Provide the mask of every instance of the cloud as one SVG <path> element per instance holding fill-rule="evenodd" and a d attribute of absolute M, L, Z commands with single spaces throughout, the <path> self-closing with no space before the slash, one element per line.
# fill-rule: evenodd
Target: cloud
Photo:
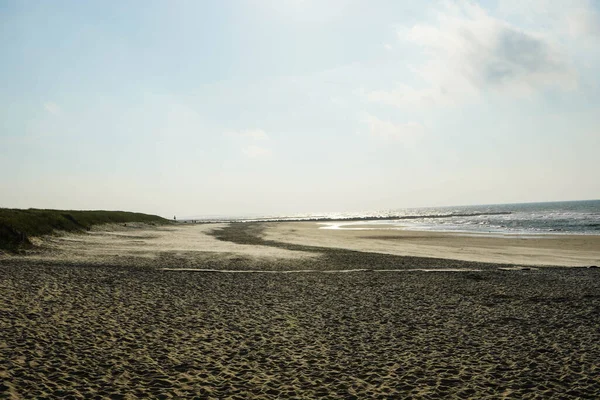
<path fill-rule="evenodd" d="M 252 158 L 263 158 L 271 156 L 272 153 L 271 150 L 266 148 L 255 145 L 252 145 L 245 147 L 242 151 L 247 157 Z"/>
<path fill-rule="evenodd" d="M 596 39 L 600 38 L 600 13 L 590 7 L 579 7 L 571 10 L 566 16 L 566 22 L 570 35 L 575 38 L 589 38 L 591 37 Z"/>
<path fill-rule="evenodd" d="M 416 88 L 403 84 L 398 84 L 394 89 L 388 90 L 378 90 L 369 92 L 367 95 L 369 101 L 398 107 L 402 107 L 416 105 L 432 106 L 438 104 L 448 105 L 452 103 L 452 98 L 448 95 L 448 91 L 442 86 L 434 88 Z"/>
<path fill-rule="evenodd" d="M 414 144 L 425 132 L 425 128 L 422 124 L 415 122 L 399 123 L 394 123 L 388 120 L 382 120 L 375 116 L 369 114 L 365 114 L 362 119 L 362 122 L 368 125 L 369 133 L 372 137 L 387 140 L 400 141 L 409 144 Z"/>
<path fill-rule="evenodd" d="M 265 131 L 261 129 L 247 129 L 243 130 L 225 132 L 224 136 L 232 138 L 237 142 L 246 144 L 241 148 L 241 152 L 246 156 L 250 158 L 263 158 L 271 156 L 272 152 L 270 149 L 263 146 L 259 146 L 253 143 L 260 142 L 265 142 L 269 140 L 269 137 Z"/>
<path fill-rule="evenodd" d="M 517 0 L 500 0 L 498 4 L 498 10 L 502 15 L 519 18 L 527 22 L 532 22 L 534 15 L 537 23 L 560 35 L 566 34 L 575 39 L 587 39 L 600 38 L 600 14 L 590 0 L 572 0 L 566 1 L 544 0 L 527 1 Z"/>
<path fill-rule="evenodd" d="M 491 16 L 479 6 L 466 2 L 448 3 L 442 12 L 438 13 L 435 23 L 416 25 L 409 29 L 398 32 L 401 40 L 420 49 L 425 60 L 422 64 L 412 67 L 413 72 L 425 83 L 420 87 L 412 87 L 401 83 L 391 90 L 374 91 L 368 94 L 368 100 L 396 106 L 416 105 L 420 106 L 460 104 L 489 91 L 503 92 L 519 96 L 528 95 L 546 88 L 570 89 L 576 85 L 576 78 L 566 57 L 555 42 L 544 36 L 517 28 L 505 21 Z"/>
<path fill-rule="evenodd" d="M 229 132 L 224 133 L 226 136 L 235 137 L 244 139 L 248 139 L 254 141 L 265 141 L 269 139 L 269 137 L 264 130 L 260 129 L 248 129 L 244 130 Z"/>
<path fill-rule="evenodd" d="M 262 130 L 260 129 L 253 129 L 249 130 L 241 131 L 240 134 L 241 136 L 249 139 L 254 140 L 260 141 L 269 139 L 268 135 Z"/>
<path fill-rule="evenodd" d="M 59 115 L 61 113 L 61 109 L 59 105 L 53 102 L 45 102 L 43 106 L 45 110 L 51 114 L 55 115 Z"/>

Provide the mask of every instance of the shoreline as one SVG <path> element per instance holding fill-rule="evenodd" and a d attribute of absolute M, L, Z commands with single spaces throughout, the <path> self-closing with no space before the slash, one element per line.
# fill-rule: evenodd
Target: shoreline
<path fill-rule="evenodd" d="M 385 225 L 365 224 L 349 225 L 352 227 L 341 227 L 342 224 L 330 226 L 321 226 L 320 229 L 327 230 L 338 230 L 361 231 L 375 230 L 388 231 L 405 231 L 431 233 L 434 234 L 439 233 L 443 233 L 465 236 L 473 236 L 517 238 L 530 239 L 541 238 L 562 238 L 571 236 L 578 237 L 600 237 L 600 233 L 596 234 L 585 232 L 530 232 L 526 231 L 518 232 L 501 232 L 465 230 L 435 229 L 431 229 L 419 228 L 415 226 L 398 226 L 386 227 Z M 329 224 L 329 222 L 318 222 L 319 225 Z M 275 221 L 275 223 L 287 223 L 288 221 Z M 290 221 L 292 222 L 314 222 L 312 221 Z"/>

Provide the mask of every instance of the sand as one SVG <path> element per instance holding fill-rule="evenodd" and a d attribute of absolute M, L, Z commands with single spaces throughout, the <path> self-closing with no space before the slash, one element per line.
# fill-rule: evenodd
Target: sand
<path fill-rule="evenodd" d="M 271 242 L 261 238 L 264 226 L 237 224 L 215 232 L 222 240 L 206 235 L 216 227 L 202 226 L 178 227 L 174 230 L 130 228 L 78 237 L 44 239 L 42 249 L 24 256 L 0 255 L 0 398 L 100 398 L 113 399 L 152 398 L 409 398 L 594 398 L 600 391 L 600 268 L 565 268 L 511 269 L 511 265 L 400 256 Z M 220 271 L 256 271 L 252 273 L 169 271 L 163 268 L 210 269 Z M 187 245 L 169 238 L 190 236 Z M 267 246 L 269 255 L 255 249 Z M 162 249 L 157 243 L 172 243 Z M 145 242 L 133 246 L 132 239 Z M 68 254 L 81 257 L 71 261 Z M 376 269 L 396 269 L 379 273 Z"/>
<path fill-rule="evenodd" d="M 364 229 L 321 229 L 328 225 L 312 222 L 291 222 L 285 223 L 270 224 L 264 233 L 264 239 L 309 246 L 318 246 L 408 256 L 442 258 L 481 262 L 506 263 L 530 265 L 577 266 L 600 265 L 600 236 L 580 235 L 508 235 L 470 234 L 401 230 L 397 229 L 382 229 L 381 225 L 364 225 Z"/>
<path fill-rule="evenodd" d="M 142 224 L 128 224 L 124 225 L 103 225 L 83 234 L 67 233 L 32 239 L 37 246 L 37 250 L 28 252 L 27 259 L 34 261 L 47 261 L 75 264 L 97 265 L 154 266 L 158 264 L 167 267 L 171 265 L 191 267 L 211 265 L 212 260 L 221 265 L 225 262 L 235 263 L 246 265 L 255 263 L 261 260 L 315 258 L 315 253 L 289 250 L 270 246 L 239 244 L 218 240 L 209 233 L 222 228 L 228 224 L 186 224 L 155 227 Z"/>

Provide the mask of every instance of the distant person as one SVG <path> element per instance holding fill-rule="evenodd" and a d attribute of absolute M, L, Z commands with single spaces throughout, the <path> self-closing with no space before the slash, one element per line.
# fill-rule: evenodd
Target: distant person
<path fill-rule="evenodd" d="M 175 215 L 173 219 L 176 221 L 176 217 Z"/>

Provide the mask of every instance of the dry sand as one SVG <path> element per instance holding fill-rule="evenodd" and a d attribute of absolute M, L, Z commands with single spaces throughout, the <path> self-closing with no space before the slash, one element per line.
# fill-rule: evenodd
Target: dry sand
<path fill-rule="evenodd" d="M 167 267 L 172 265 L 191 268 L 210 265 L 213 260 L 221 266 L 228 262 L 232 264 L 241 263 L 245 266 L 265 260 L 315 258 L 314 253 L 282 249 L 269 246 L 241 244 L 218 240 L 209 233 L 221 229 L 228 224 L 186 224 L 157 227 L 140 224 L 127 224 L 125 225 L 104 225 L 96 227 L 91 231 L 82 234 L 66 233 L 34 239 L 34 243 L 38 246 L 38 250 L 28 252 L 27 258 L 33 261 L 59 262 L 73 264 L 83 264 L 137 266 L 154 266 L 158 264 Z"/>
<path fill-rule="evenodd" d="M 531 265 L 578 266 L 600 265 L 600 236 L 570 235 L 553 235 L 535 236 L 471 234 L 417 231 L 394 229 L 381 229 L 381 225 L 364 225 L 362 229 L 321 229 L 326 225 L 313 222 L 272 223 L 264 232 L 264 239 L 309 246 L 319 246 L 406 256 L 427 257 L 483 262 Z"/>
<path fill-rule="evenodd" d="M 502 270 L 509 265 L 412 257 L 296 245 L 262 240 L 263 225 L 236 224 L 216 232 L 221 241 L 205 234 L 216 227 L 211 225 L 153 229 L 121 228 L 117 231 L 44 239 L 42 249 L 25 256 L 0 256 L 0 398 L 128 399 L 139 398 L 410 398 L 595 398 L 600 390 L 600 268 L 547 268 L 523 270 Z M 237 273 L 166 271 L 162 268 L 207 268 L 215 270 L 298 271 L 310 269 L 329 273 Z M 396 269 L 400 272 L 378 272 L 374 269 Z M 336 273 L 362 267 L 370 270 Z M 459 272 L 439 270 L 451 267 Z"/>

